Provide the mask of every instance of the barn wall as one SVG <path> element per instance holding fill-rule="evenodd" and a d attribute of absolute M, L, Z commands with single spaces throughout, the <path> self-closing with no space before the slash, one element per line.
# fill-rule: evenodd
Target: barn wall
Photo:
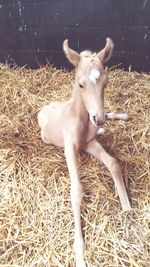
<path fill-rule="evenodd" d="M 105 39 L 108 35 L 114 40 L 115 46 L 115 51 L 109 65 L 113 65 L 122 63 L 121 67 L 127 68 L 131 65 L 133 70 L 142 71 L 150 71 L 150 0 L 24 0 L 20 1 L 4 0 L 0 2 L 0 61 L 10 63 L 14 61 L 20 65 L 28 65 L 33 68 L 37 68 L 41 64 L 45 64 L 47 60 L 51 63 L 53 63 L 58 67 L 68 67 L 70 66 L 64 56 L 62 49 L 62 43 L 65 38 L 69 39 L 70 46 L 79 51 L 86 49 L 90 49 L 97 51 L 105 46 Z"/>

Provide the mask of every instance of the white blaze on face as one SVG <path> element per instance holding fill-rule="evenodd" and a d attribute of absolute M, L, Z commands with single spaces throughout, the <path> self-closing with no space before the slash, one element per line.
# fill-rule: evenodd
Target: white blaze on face
<path fill-rule="evenodd" d="M 100 76 L 100 71 L 96 69 L 92 69 L 89 75 L 89 80 L 95 84 L 96 84 L 96 78 L 97 80 Z"/>

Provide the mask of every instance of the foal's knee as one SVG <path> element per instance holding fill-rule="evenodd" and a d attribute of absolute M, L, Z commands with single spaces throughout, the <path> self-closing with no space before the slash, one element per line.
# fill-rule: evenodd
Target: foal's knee
<path fill-rule="evenodd" d="M 109 164 L 109 168 L 110 172 L 116 176 L 116 175 L 119 176 L 121 175 L 121 170 L 120 165 L 117 159 L 112 157 L 111 158 Z"/>
<path fill-rule="evenodd" d="M 74 206 L 79 205 L 80 205 L 83 197 L 83 189 L 81 184 L 79 185 L 78 186 L 71 189 L 71 201 L 73 206 L 76 205 Z"/>
<path fill-rule="evenodd" d="M 117 159 L 112 157 L 110 161 L 110 167 L 112 170 L 116 170 L 119 166 L 120 168 L 119 163 Z"/>

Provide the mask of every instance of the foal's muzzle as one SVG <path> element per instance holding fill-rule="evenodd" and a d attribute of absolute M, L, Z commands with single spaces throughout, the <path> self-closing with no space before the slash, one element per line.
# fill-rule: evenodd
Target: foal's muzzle
<path fill-rule="evenodd" d="M 91 122 L 97 127 L 98 127 L 104 124 L 106 119 L 106 116 L 104 115 L 101 116 L 95 115 L 91 116 L 90 115 Z"/>
<path fill-rule="evenodd" d="M 93 119 L 96 125 L 99 126 L 103 125 L 105 122 L 105 118 L 97 116 L 93 116 Z"/>

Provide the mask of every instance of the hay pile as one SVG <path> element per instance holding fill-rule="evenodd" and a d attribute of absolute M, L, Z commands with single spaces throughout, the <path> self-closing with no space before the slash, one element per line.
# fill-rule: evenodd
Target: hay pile
<path fill-rule="evenodd" d="M 11 69 L 7 66 L 1 64 L 0 69 L 0 266 L 25 267 L 61 267 L 74 266 L 73 240 L 74 228 L 70 200 L 70 181 L 64 157 L 63 150 L 52 146 L 47 146 L 41 142 L 37 118 L 37 113 L 43 105 L 52 100 L 61 100 L 68 99 L 71 93 L 71 84 L 74 74 L 47 66 L 37 70 L 30 70 L 23 68 L 17 68 Z M 150 266 L 150 242 L 149 238 L 150 228 L 150 183 L 149 158 L 150 134 L 149 130 L 150 114 L 150 75 L 127 72 L 120 70 L 110 70 L 109 74 L 110 80 L 106 92 L 106 103 L 107 110 L 114 111 L 127 112 L 131 117 L 129 122 L 110 121 L 105 124 L 106 133 L 100 140 L 107 151 L 119 159 L 125 177 L 129 176 L 129 194 L 132 201 L 133 211 L 121 213 L 119 199 L 115 197 L 112 179 L 106 168 L 93 158 L 88 155 L 82 154 L 79 159 L 80 176 L 84 187 L 85 194 L 82 207 L 82 217 L 84 237 L 86 245 L 86 258 L 88 266 L 95 267 L 107 266 L 111 267 L 115 266 L 146 267 Z"/>

